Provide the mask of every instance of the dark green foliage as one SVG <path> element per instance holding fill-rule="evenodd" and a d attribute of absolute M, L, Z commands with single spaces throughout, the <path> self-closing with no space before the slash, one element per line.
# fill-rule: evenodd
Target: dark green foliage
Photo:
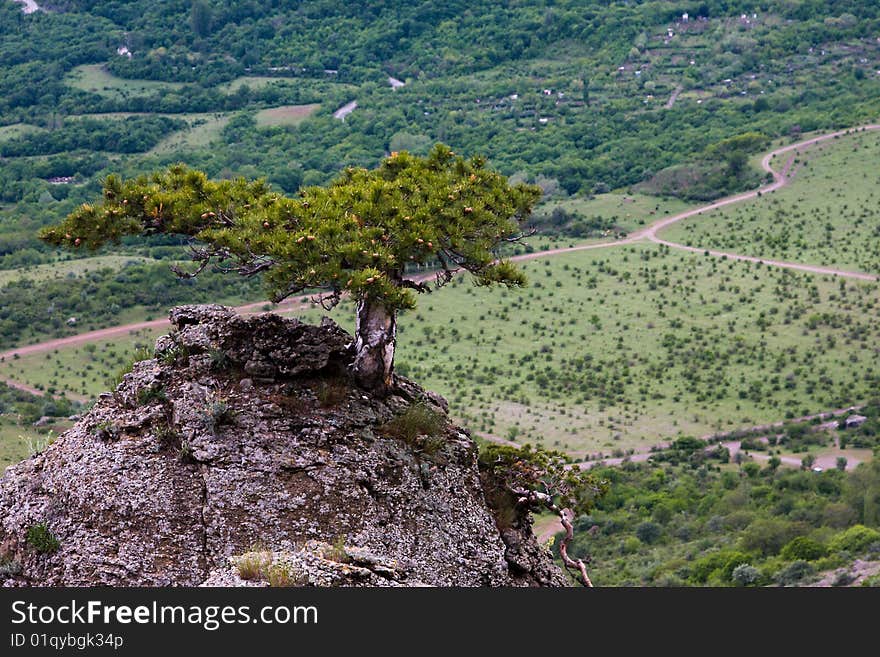
<path fill-rule="evenodd" d="M 646 521 L 637 526 L 635 532 L 636 537 L 643 543 L 651 544 L 657 541 L 660 537 L 662 533 L 662 528 L 657 524 L 650 521 Z"/>
<path fill-rule="evenodd" d="M 202 303 L 242 297 L 256 298 L 260 292 L 258 283 L 244 278 L 227 276 L 209 271 L 192 280 L 179 279 L 170 271 L 167 263 L 157 262 L 153 264 L 131 264 L 120 271 L 106 270 L 90 272 L 82 276 L 36 282 L 27 278 L 0 287 L 0 350 L 34 338 L 59 337 L 81 331 L 117 325 L 119 312 L 126 309 L 141 308 L 164 312 L 167 307 L 184 303 Z M 72 316 L 80 318 L 81 322 L 75 327 L 68 326 L 65 321 Z"/>
<path fill-rule="evenodd" d="M 41 522 L 33 525 L 29 527 L 26 533 L 26 542 L 37 551 L 41 553 L 48 554 L 56 552 L 60 547 L 60 541 L 54 536 L 45 523 Z"/>
<path fill-rule="evenodd" d="M 799 560 L 793 562 L 781 570 L 775 575 L 774 580 L 779 586 L 794 586 L 802 583 L 815 574 L 815 568 L 804 560 Z"/>
<path fill-rule="evenodd" d="M 792 540 L 782 548 L 780 554 L 784 559 L 793 561 L 795 560 L 814 561 L 827 555 L 828 549 L 822 544 L 815 540 L 805 536 L 798 536 Z"/>
<path fill-rule="evenodd" d="M 831 570 L 878 546 L 878 523 L 857 525 L 865 491 L 880 484 L 880 468 L 868 463 L 846 473 L 833 469 L 818 473 L 801 471 L 790 468 L 762 469 L 751 478 L 703 464 L 657 462 L 653 463 L 631 463 L 625 468 L 594 468 L 593 475 L 611 480 L 609 493 L 598 500 L 588 516 L 579 517 L 571 550 L 583 554 L 589 552 L 593 557 L 591 576 L 597 585 L 656 585 L 666 583 L 719 586 L 743 583 L 732 578 L 736 568 L 744 563 L 760 571 L 759 586 L 773 583 L 796 584 L 812 572 Z M 663 530 L 660 538 L 652 543 L 636 540 L 652 524 Z M 621 547 L 627 548 L 629 538 L 636 542 L 638 557 L 620 561 Z"/>
<path fill-rule="evenodd" d="M 167 401 L 167 396 L 163 387 L 158 385 L 155 385 L 143 388 L 138 391 L 137 396 L 138 404 L 143 406 L 155 401 L 162 403 Z"/>
<path fill-rule="evenodd" d="M 568 458 L 560 452 L 527 445 L 521 447 L 493 444 L 486 444 L 480 451 L 478 462 L 488 502 L 506 517 L 517 507 L 517 499 L 523 495 L 522 491 L 534 491 L 548 494 L 560 509 L 570 509 L 576 514 L 587 513 L 608 492 L 610 484 L 608 480 L 578 468 L 567 468 Z M 540 509 L 520 504 L 521 512 Z"/>
<path fill-rule="evenodd" d="M 48 397 L 40 397 L 0 382 L 0 414 L 20 417 L 22 425 L 30 425 L 42 416 L 57 417 L 67 417 L 78 411 L 80 404 L 63 397 L 55 399 Z"/>
<path fill-rule="evenodd" d="M 12 157 L 47 155 L 78 150 L 132 153 L 147 151 L 168 133 L 186 126 L 185 122 L 164 117 L 130 117 L 121 121 L 102 121 L 87 119 L 72 122 L 61 129 L 45 133 L 38 133 L 0 143 L 0 157 Z"/>
<path fill-rule="evenodd" d="M 228 369 L 231 365 L 231 360 L 226 352 L 218 348 L 209 348 L 208 351 L 211 361 L 211 367 L 216 371 L 223 371 Z"/>
<path fill-rule="evenodd" d="M 736 25 L 744 6 L 721 2 L 703 3 L 710 22 L 695 34 L 678 34 L 670 45 L 662 37 L 684 8 L 656 3 L 577 1 L 562 5 L 548 0 L 512 5 L 485 2 L 409 3 L 400 0 L 361 7 L 329 0 L 297 6 L 274 3 L 96 3 L 64 1 L 64 11 L 23 15 L 17 2 L 0 7 L 0 126 L 25 121 L 47 132 L 26 138 L 0 139 L 0 149 L 89 146 L 115 146 L 106 138 L 128 123 L 137 128 L 137 150 L 152 142 L 159 117 L 96 118 L 102 112 L 184 113 L 245 111 L 230 121 L 220 141 L 204 148 L 186 148 L 176 157 L 213 174 L 259 172 L 291 194 L 302 184 L 325 184 L 343 165 L 370 166 L 400 143 L 411 146 L 443 140 L 465 154 L 486 153 L 504 173 L 523 172 L 553 180 L 561 195 L 642 184 L 692 197 L 718 196 L 756 182 L 742 155 L 760 149 L 763 139 L 858 123 L 874 116 L 879 92 L 871 40 L 877 32 L 878 14 L 873 3 L 797 3 L 775 0 L 762 9 L 758 25 Z M 0 162 L 0 195 L 6 202 L 34 202 L 43 191 L 86 198 L 82 192 L 45 184 L 44 162 Z M 184 85 L 113 93 L 76 89 L 64 81 L 73 68 L 93 63 L 124 80 L 144 79 Z M 262 107 L 319 102 L 324 106 L 315 116 L 298 127 L 257 127 L 251 116 Z M 669 110 L 662 104 L 677 85 L 709 93 L 703 104 L 683 97 Z M 268 84 L 241 84 L 231 91 L 221 85 L 243 74 L 288 78 Z M 154 168 L 161 155 L 124 163 L 130 175 Z M 332 111 L 356 97 L 360 107 L 343 122 L 332 118 Z M 559 227 L 574 234 L 591 233 L 590 218 Z M 42 223 L 62 217 L 72 208 L 50 207 Z M 408 83 L 392 93 L 386 82 L 389 72 Z M 92 165 L 77 170 L 86 180 L 99 170 Z M 114 52 L 122 44 L 130 48 L 131 59 Z M 81 121 L 100 123 L 86 135 Z M 809 53 L 808 48 L 829 50 L 825 58 Z M 692 54 L 699 60 L 694 66 L 683 65 Z M 855 24 L 839 17 L 857 14 Z"/>
<path fill-rule="evenodd" d="M 83 276 L 35 282 L 29 279 L 12 282 L 0 288 L 0 349 L 8 348 L 30 339 L 71 335 L 79 331 L 118 325 L 120 311 L 135 308 L 144 308 L 164 313 L 166 308 L 180 303 L 204 303 L 245 297 L 256 298 L 260 292 L 258 283 L 243 278 L 206 271 L 195 280 L 180 280 L 170 271 L 166 263 L 158 262 L 154 264 L 126 266 L 120 271 L 106 270 L 91 272 Z M 75 327 L 67 326 L 66 321 L 71 315 L 83 320 Z"/>
<path fill-rule="evenodd" d="M 414 292 L 428 289 L 405 279 L 407 266 L 437 264 L 449 274 L 437 284 L 450 281 L 453 271 L 468 270 L 478 285 L 523 286 L 526 278 L 507 260 L 497 261 L 497 247 L 517 238 L 541 190 L 523 184 L 509 185 L 505 177 L 488 169 L 484 157 L 462 158 L 440 143 L 425 158 L 395 152 L 374 169 L 348 167 L 328 187 L 307 187 L 294 199 L 272 192 L 262 180 L 209 180 L 204 173 L 178 164 L 151 175 L 125 180 L 113 175 L 105 181 L 102 200 L 98 205 L 83 204 L 58 225 L 43 230 L 40 237 L 53 245 L 94 250 L 127 236 L 164 234 L 194 237 L 207 245 L 193 256 L 202 269 L 213 261 L 233 261 L 231 269 L 248 277 L 262 272 L 274 302 L 308 289 L 326 290 L 335 303 L 343 293 L 381 305 L 391 312 L 416 306 Z"/>

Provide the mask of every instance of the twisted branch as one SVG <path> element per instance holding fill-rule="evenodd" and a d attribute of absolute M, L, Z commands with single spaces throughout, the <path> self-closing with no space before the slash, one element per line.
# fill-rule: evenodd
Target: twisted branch
<path fill-rule="evenodd" d="M 586 571 L 586 564 L 583 559 L 573 560 L 568 553 L 568 547 L 573 537 L 573 526 L 570 522 L 574 512 L 567 508 L 560 508 L 554 501 L 549 492 L 542 492 L 520 488 L 510 489 L 518 497 L 517 505 L 525 504 L 530 508 L 543 507 L 549 510 L 559 517 L 566 532 L 559 546 L 560 553 L 563 563 L 568 570 L 577 572 L 581 585 L 592 589 L 593 585 Z"/>

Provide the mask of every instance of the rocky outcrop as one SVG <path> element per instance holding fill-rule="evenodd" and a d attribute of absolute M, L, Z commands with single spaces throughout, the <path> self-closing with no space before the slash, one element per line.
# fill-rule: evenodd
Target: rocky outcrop
<path fill-rule="evenodd" d="M 0 582 L 6 585 L 131 585 L 148 586 L 261 583 L 306 585 L 475 586 L 562 585 L 567 581 L 532 535 L 529 522 L 522 517 L 500 531 L 481 487 L 474 444 L 466 431 L 449 422 L 444 401 L 402 378 L 390 395 L 379 398 L 351 383 L 352 338 L 327 318 L 318 327 L 270 314 L 244 318 L 221 306 L 183 306 L 170 312 L 174 330 L 157 341 L 155 358 L 137 363 L 114 393 L 105 393 L 79 422 L 42 453 L 8 469 L 0 482 Z M 254 555 L 261 555 L 265 573 L 242 577 Z"/>

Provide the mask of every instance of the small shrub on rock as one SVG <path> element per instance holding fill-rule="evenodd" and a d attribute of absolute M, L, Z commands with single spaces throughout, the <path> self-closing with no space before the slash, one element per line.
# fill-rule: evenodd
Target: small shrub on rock
<path fill-rule="evenodd" d="M 48 528 L 46 524 L 41 522 L 29 527 L 26 534 L 26 542 L 37 551 L 46 554 L 54 553 L 60 549 L 60 543 Z"/>
<path fill-rule="evenodd" d="M 383 425 L 378 429 L 385 435 L 401 439 L 408 443 L 414 442 L 417 437 L 421 435 L 433 436 L 441 432 L 444 426 L 443 416 L 420 402 L 409 407 L 405 411 Z"/>

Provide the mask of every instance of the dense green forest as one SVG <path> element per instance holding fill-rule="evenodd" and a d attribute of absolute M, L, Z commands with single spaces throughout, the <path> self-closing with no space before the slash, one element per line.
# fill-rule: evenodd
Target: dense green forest
<path fill-rule="evenodd" d="M 588 0 L 488 3 L 337 2 L 217 2 L 206 0 L 103 2 L 61 0 L 27 16 L 18 4 L 5 0 L 0 6 L 0 185 L 0 233 L 4 249 L 43 248 L 23 235 L 22 221 L 44 226 L 96 194 L 101 178 L 112 169 L 131 174 L 181 159 L 216 176 L 263 176 L 288 193 L 305 184 L 323 183 L 347 164 L 372 166 L 386 151 L 406 149 L 421 152 L 439 140 L 464 153 L 483 153 L 504 173 L 540 182 L 548 200 L 635 186 L 656 193 L 703 200 L 755 185 L 759 180 L 746 161 L 768 138 L 854 124 L 875 118 L 880 94 L 880 10 L 875 3 L 813 0 L 603 2 Z M 305 120 L 282 124 L 261 121 L 260 111 L 315 103 L 321 107 Z M 182 148 L 161 148 L 162 136 L 194 134 L 203 131 Z M 580 235 L 584 226 L 559 220 L 543 228 Z M 333 112 L 353 100 L 358 106 L 341 121 Z"/>

